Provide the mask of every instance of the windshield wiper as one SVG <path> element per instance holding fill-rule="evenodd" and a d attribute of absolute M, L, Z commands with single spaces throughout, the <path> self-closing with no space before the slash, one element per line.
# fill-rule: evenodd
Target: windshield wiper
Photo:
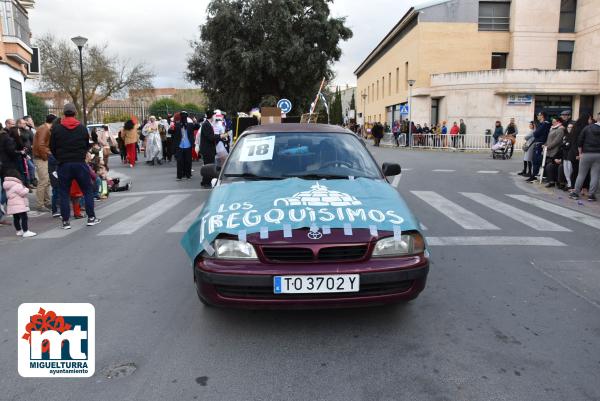
<path fill-rule="evenodd" d="M 349 179 L 349 175 L 324 174 L 314 173 L 311 173 L 307 174 L 287 174 L 283 176 L 288 177 L 294 177 L 304 179 L 314 180 L 315 179 Z"/>
<path fill-rule="evenodd" d="M 224 176 L 228 178 L 244 178 L 254 180 L 281 180 L 282 178 L 283 177 L 263 176 L 257 175 L 253 173 L 241 173 L 229 174 L 225 173 Z"/>

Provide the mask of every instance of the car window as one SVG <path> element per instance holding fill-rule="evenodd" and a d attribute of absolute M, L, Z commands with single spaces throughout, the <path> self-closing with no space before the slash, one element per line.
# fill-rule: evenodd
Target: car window
<path fill-rule="evenodd" d="M 382 178 L 377 166 L 368 152 L 360 142 L 357 137 L 353 135 L 326 133 L 259 133 L 243 136 L 232 151 L 223 170 L 222 179 L 226 180 L 245 179 L 281 179 L 291 177 L 322 178 L 338 178 L 357 177 Z"/>

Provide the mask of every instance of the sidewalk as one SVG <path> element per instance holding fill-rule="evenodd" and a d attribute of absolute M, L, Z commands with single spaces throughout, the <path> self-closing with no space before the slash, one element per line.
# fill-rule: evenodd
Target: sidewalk
<path fill-rule="evenodd" d="M 569 199 L 569 193 L 565 191 L 555 188 L 547 188 L 537 180 L 534 184 L 526 183 L 522 177 L 514 175 L 514 177 L 516 186 L 536 198 L 560 206 L 596 217 L 600 217 L 600 204 L 598 201 L 594 202 L 587 201 L 587 196 L 582 197 L 578 200 Z"/>

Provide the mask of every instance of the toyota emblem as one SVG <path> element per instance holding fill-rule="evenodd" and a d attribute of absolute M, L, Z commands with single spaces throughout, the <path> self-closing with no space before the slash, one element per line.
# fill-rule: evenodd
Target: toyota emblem
<path fill-rule="evenodd" d="M 318 240 L 322 238 L 323 234 L 319 231 L 309 231 L 308 234 L 308 238 L 312 240 Z"/>

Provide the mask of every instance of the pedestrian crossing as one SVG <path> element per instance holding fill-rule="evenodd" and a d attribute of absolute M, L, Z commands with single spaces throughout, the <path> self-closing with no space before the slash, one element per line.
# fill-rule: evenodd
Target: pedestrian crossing
<path fill-rule="evenodd" d="M 420 227 L 427 237 L 431 245 L 440 246 L 494 244 L 548 246 L 563 244 L 555 238 L 538 236 L 540 232 L 561 234 L 576 231 L 579 227 L 600 230 L 600 218 L 524 194 L 489 195 L 473 192 L 453 192 L 441 194 L 435 191 L 415 190 L 403 194 L 414 214 L 425 221 L 427 226 L 421 222 Z M 183 192 L 173 191 L 156 193 L 132 193 L 122 197 L 111 197 L 110 203 L 97 209 L 96 215 L 103 220 L 101 225 L 90 229 L 97 236 L 102 237 L 131 235 L 152 227 L 154 235 L 168 235 L 185 233 L 205 204 L 196 200 L 195 192 Z M 72 230 L 63 230 L 57 227 L 41 233 L 34 239 L 58 239 L 77 235 L 86 225 L 84 220 L 72 220 Z M 506 233 L 518 232 L 519 236 L 511 236 Z"/>

